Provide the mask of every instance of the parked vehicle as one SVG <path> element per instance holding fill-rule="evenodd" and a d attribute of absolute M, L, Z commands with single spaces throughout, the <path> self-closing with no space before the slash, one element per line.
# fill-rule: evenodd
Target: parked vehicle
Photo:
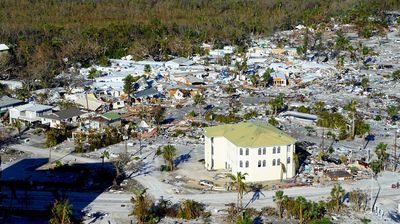
<path fill-rule="evenodd" d="M 201 180 L 200 179 L 199 184 L 203 186 L 213 187 L 214 185 L 215 184 L 211 181 L 207 180 Z"/>

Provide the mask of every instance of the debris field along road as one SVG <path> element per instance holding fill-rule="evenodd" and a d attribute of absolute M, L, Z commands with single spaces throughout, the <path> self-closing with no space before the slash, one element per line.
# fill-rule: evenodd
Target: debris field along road
<path fill-rule="evenodd" d="M 139 175 L 133 178 L 142 184 L 155 199 L 164 198 L 176 202 L 185 199 L 192 199 L 207 204 L 210 210 L 215 211 L 225 209 L 228 203 L 236 202 L 237 194 L 234 192 L 218 193 L 218 197 L 216 197 L 217 193 L 209 192 L 194 194 L 177 194 L 171 191 L 175 187 L 161 181 L 156 177 L 150 175 Z M 74 192 L 66 192 L 73 202 L 75 200 L 89 205 L 87 209 L 91 209 L 91 212 L 100 211 L 111 213 L 129 213 L 131 209 L 130 199 L 133 195 L 129 193 L 118 193 L 104 192 L 96 196 L 94 200 L 88 193 Z M 329 186 L 295 187 L 282 190 L 287 196 L 302 196 L 308 199 L 316 201 L 327 199 L 329 197 L 332 185 Z M 384 172 L 378 178 L 381 189 L 379 196 L 380 199 L 389 198 L 393 200 L 400 199 L 400 189 L 391 189 L 391 185 L 400 180 L 400 178 L 396 173 Z M 251 203 L 251 207 L 258 208 L 274 205 L 273 198 L 275 191 L 261 191 L 258 196 L 251 192 L 244 195 L 243 204 L 245 205 L 253 199 L 257 199 Z M 346 191 L 358 188 L 365 189 L 368 191 L 372 188 L 375 195 L 379 187 L 375 180 L 366 179 L 354 182 L 342 182 L 341 184 Z M 74 160 L 87 163 L 94 162 L 99 162 L 99 160 L 81 157 L 76 155 L 65 155 L 60 153 L 52 152 L 53 159 L 68 160 Z M 29 192 L 31 203 L 35 204 L 46 203 L 53 197 L 52 195 L 36 191 Z M 26 152 L 31 152 L 37 157 L 48 156 L 48 151 L 43 149 L 24 145 L 20 145 L 10 147 Z"/>

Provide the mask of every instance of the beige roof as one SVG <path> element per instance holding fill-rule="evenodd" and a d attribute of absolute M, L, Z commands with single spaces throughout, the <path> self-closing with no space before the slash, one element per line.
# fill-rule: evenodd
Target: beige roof
<path fill-rule="evenodd" d="M 284 132 L 269 124 L 265 122 L 242 122 L 244 123 L 222 125 L 218 126 L 204 128 L 205 132 L 204 134 L 208 137 L 217 137 L 222 136 L 224 137 L 237 146 L 244 147 L 249 147 L 253 148 L 267 146 L 277 146 L 281 145 L 294 144 L 296 140 Z"/>
<path fill-rule="evenodd" d="M 94 111 L 96 110 L 104 104 L 104 102 L 95 98 L 96 97 L 92 94 L 87 94 L 87 98 L 84 93 L 83 95 L 79 95 L 75 101 L 75 103 L 76 103 L 82 106 L 87 109 Z M 90 108 L 87 108 L 88 107 Z"/>

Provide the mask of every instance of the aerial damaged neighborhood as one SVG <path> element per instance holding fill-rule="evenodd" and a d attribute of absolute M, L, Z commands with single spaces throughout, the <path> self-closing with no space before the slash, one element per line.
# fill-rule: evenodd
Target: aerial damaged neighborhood
<path fill-rule="evenodd" d="M 89 42 L 79 43 L 69 36 L 76 49 L 65 49 L 57 35 L 70 35 L 62 29 L 72 29 L 55 18 L 54 24 L 64 24 L 64 28 L 46 25 L 43 32 L 52 38 L 41 40 L 35 50 L 28 45 L 36 36 L 34 29 L 15 38 L 3 30 L 0 34 L 0 146 L 1 169 L 0 182 L 0 223 L 242 223 L 400 223 L 400 168 L 398 143 L 400 139 L 400 16 L 399 5 L 390 1 L 375 15 L 369 13 L 368 6 L 381 7 L 379 1 L 354 1 L 354 10 L 345 16 L 332 13 L 321 15 L 311 13 L 310 20 L 296 14 L 289 24 L 267 31 L 255 25 L 235 40 L 213 38 L 224 33 L 215 33 L 194 45 L 192 29 L 181 42 L 173 38 L 168 23 L 162 28 L 163 19 L 139 25 L 152 27 L 149 31 L 119 31 L 113 34 L 99 28 L 99 34 L 87 33 Z M 111 52 L 122 40 L 121 33 L 134 36 L 128 49 Z M 163 3 L 141 1 L 134 7 L 159 10 Z M 136 33 L 148 38 L 158 34 L 157 47 L 135 37 Z M 177 4 L 176 10 L 187 7 L 195 12 L 203 7 L 190 2 Z M 211 3 L 231 13 L 238 3 Z M 67 3 L 72 11 L 88 3 Z M 239 7 L 250 7 L 250 14 L 259 0 Z M 177 23 L 171 29 L 182 29 L 179 19 L 173 16 Z M 112 27 L 123 30 L 125 25 L 110 23 Z M 11 33 L 23 28 L 7 25 Z M 111 3 L 88 1 L 100 7 Z M 50 55 L 49 45 L 58 49 Z M 0 7 L 17 7 L 9 2 Z M 362 19 L 355 12 L 367 13 Z"/>

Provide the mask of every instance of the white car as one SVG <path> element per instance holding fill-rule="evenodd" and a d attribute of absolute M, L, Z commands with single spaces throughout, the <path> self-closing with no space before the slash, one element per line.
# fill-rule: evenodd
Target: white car
<path fill-rule="evenodd" d="M 201 180 L 200 179 L 199 184 L 203 186 L 213 187 L 214 185 L 215 184 L 211 181 L 207 180 Z"/>

